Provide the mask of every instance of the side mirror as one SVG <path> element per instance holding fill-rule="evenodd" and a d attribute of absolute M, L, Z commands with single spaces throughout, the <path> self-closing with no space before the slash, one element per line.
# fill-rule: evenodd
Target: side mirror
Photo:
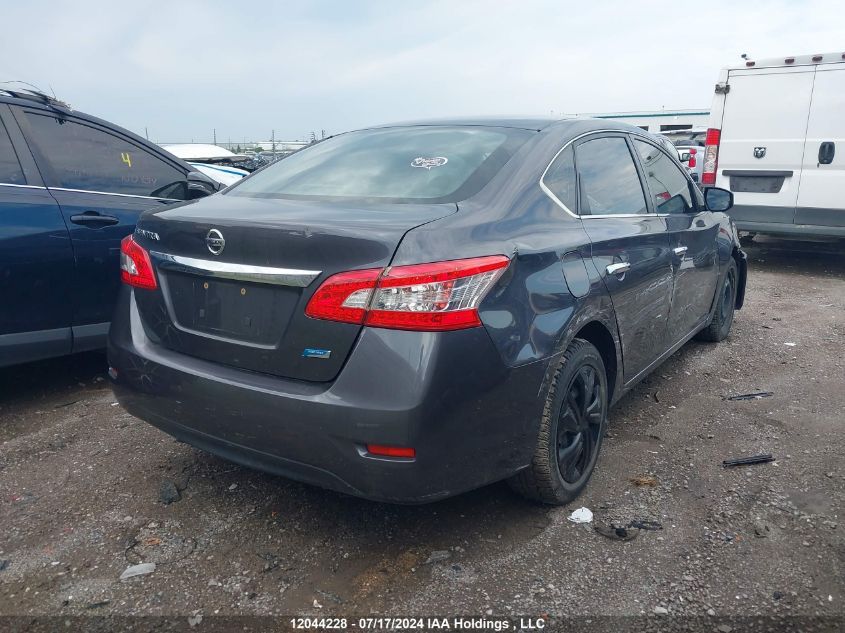
<path fill-rule="evenodd" d="M 690 159 L 690 153 L 688 152 L 684 152 L 680 154 L 680 161 L 685 163 L 689 161 Z"/>
<path fill-rule="evenodd" d="M 187 174 L 188 199 L 192 200 L 208 196 L 218 191 L 222 188 L 221 184 L 214 181 L 201 172 L 196 171 L 192 171 Z"/>
<path fill-rule="evenodd" d="M 188 192 L 188 199 L 193 200 L 205 197 L 215 192 L 209 189 L 209 186 L 203 183 L 191 182 L 190 180 L 187 184 Z"/>
<path fill-rule="evenodd" d="M 718 212 L 724 212 L 729 210 L 733 205 L 733 196 L 732 192 L 721 188 L 713 187 L 709 187 L 704 190 L 705 205 L 708 210 Z"/>

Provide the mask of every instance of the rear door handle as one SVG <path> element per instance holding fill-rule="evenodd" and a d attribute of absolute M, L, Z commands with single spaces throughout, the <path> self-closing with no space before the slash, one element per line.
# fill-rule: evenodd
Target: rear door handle
<path fill-rule="evenodd" d="M 104 215 L 96 211 L 85 211 L 84 213 L 74 215 L 70 217 L 71 222 L 81 225 L 97 228 L 118 224 L 121 221 L 116 216 Z"/>
<path fill-rule="evenodd" d="M 630 270 L 631 266 L 630 262 L 621 262 L 619 263 L 611 264 L 606 267 L 607 275 L 622 275 Z"/>
<path fill-rule="evenodd" d="M 674 254 L 680 256 L 684 255 L 687 251 L 688 247 L 684 246 L 680 246 L 672 249 Z"/>
<path fill-rule="evenodd" d="M 822 142 L 819 149 L 818 160 L 818 164 L 831 164 L 835 155 L 835 142 Z"/>

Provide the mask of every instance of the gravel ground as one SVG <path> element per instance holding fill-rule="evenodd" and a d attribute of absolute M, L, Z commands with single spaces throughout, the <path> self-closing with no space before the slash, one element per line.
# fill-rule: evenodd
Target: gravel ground
<path fill-rule="evenodd" d="M 475 614 L 582 616 L 649 616 L 649 622 L 690 615 L 714 622 L 725 616 L 765 616 L 770 623 L 792 616 L 845 617 L 845 459 L 845 252 L 840 245 L 760 239 L 749 250 L 750 278 L 745 309 L 738 313 L 731 338 L 721 345 L 689 343 L 611 410 L 611 426 L 596 473 L 584 496 L 572 507 L 547 509 L 525 502 L 500 484 L 428 506 L 402 507 L 367 502 L 245 469 L 192 449 L 121 411 L 104 380 L 104 356 L 89 354 L 0 371 L 0 615 L 198 615 Z M 595 525 L 656 521 L 663 529 L 641 530 L 628 542 L 615 541 L 566 518 L 580 504 L 593 510 Z M 724 470 L 722 459 L 761 453 L 774 453 L 773 463 Z M 120 581 L 128 565 L 156 562 L 154 573 Z M 725 397 L 755 391 L 772 392 L 770 397 L 736 402 Z"/>

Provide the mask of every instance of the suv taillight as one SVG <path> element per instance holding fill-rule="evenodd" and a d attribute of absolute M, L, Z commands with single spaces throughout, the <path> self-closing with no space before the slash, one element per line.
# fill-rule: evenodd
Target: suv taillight
<path fill-rule="evenodd" d="M 353 271 L 336 274 L 325 280 L 310 299 L 305 311 L 309 317 L 384 328 L 426 331 L 456 330 L 481 325 L 477 309 L 480 302 L 508 265 L 510 260 L 502 255 L 469 259 Z"/>
<path fill-rule="evenodd" d="M 698 151 L 694 148 L 690 148 L 689 151 L 688 167 L 695 168 L 697 164 L 696 156 Z"/>
<path fill-rule="evenodd" d="M 720 138 L 720 130 L 711 128 L 707 130 L 704 153 L 702 177 L 702 184 L 707 185 L 715 185 L 718 161 L 718 157 Z"/>
<path fill-rule="evenodd" d="M 128 235 L 121 240 L 120 260 L 121 280 L 125 283 L 134 287 L 152 290 L 158 288 L 153 268 L 148 252 L 135 242 L 132 235 Z"/>

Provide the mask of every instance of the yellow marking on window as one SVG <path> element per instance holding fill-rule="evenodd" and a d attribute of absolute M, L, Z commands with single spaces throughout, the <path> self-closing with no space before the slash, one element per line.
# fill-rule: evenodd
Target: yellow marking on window
<path fill-rule="evenodd" d="M 131 161 L 130 154 L 127 152 L 122 152 L 121 155 L 122 162 L 124 163 L 131 168 Z"/>

